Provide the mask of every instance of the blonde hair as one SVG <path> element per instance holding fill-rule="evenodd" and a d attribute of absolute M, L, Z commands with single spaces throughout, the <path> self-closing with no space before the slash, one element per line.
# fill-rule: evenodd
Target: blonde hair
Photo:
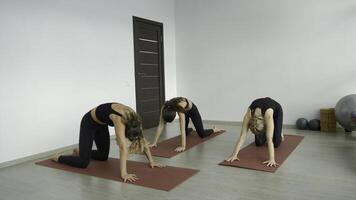
<path fill-rule="evenodd" d="M 251 131 L 255 134 L 259 134 L 265 132 L 264 118 L 261 116 L 252 116 L 252 117 L 249 122 L 249 127 Z"/>
<path fill-rule="evenodd" d="M 140 137 L 136 140 L 132 141 L 131 145 L 129 147 L 129 153 L 132 154 L 138 154 L 142 153 L 147 145 L 149 144 L 147 140 L 143 137 Z"/>
<path fill-rule="evenodd" d="M 138 154 L 143 152 L 145 147 L 149 144 L 145 138 L 143 136 L 142 131 L 143 133 L 142 126 L 142 122 L 141 118 L 135 111 L 128 107 L 124 110 L 125 113 L 123 119 L 122 117 L 122 121 L 125 125 L 125 134 L 126 138 L 131 141 L 131 145 L 128 148 L 130 154 Z"/>
<path fill-rule="evenodd" d="M 139 126 L 140 125 L 142 120 L 141 119 L 141 118 L 135 111 L 128 107 L 127 107 L 122 110 L 124 110 L 124 114 L 122 118 L 122 122 L 127 126 L 131 127 L 135 126 Z"/>

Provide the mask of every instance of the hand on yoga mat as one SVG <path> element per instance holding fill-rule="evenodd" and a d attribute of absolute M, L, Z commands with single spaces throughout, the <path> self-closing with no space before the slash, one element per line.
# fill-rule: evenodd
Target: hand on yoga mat
<path fill-rule="evenodd" d="M 123 182 L 129 181 L 130 182 L 134 182 L 139 179 L 137 177 L 135 174 L 124 174 L 126 175 L 122 175 L 121 178 L 125 181 Z"/>
<path fill-rule="evenodd" d="M 165 165 L 154 162 L 150 162 L 152 163 L 149 163 L 149 166 L 152 168 L 156 167 L 161 168 L 167 167 Z"/>
<path fill-rule="evenodd" d="M 186 149 L 184 148 L 186 147 L 180 146 L 176 148 L 175 151 L 178 152 L 182 152 Z"/>
<path fill-rule="evenodd" d="M 157 144 L 155 143 L 147 145 L 151 148 L 153 148 L 157 147 Z"/>
<path fill-rule="evenodd" d="M 236 156 L 238 155 L 234 155 L 232 156 L 228 159 L 225 161 L 230 162 L 236 161 L 234 160 L 240 161 L 240 159 Z"/>
<path fill-rule="evenodd" d="M 276 160 L 269 160 L 265 161 L 262 163 L 267 165 L 267 167 L 277 167 L 279 164 L 274 161 Z"/>

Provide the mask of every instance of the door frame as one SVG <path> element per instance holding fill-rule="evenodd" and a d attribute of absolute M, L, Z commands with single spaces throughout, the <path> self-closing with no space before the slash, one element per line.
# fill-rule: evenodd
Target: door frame
<path fill-rule="evenodd" d="M 133 37 L 134 49 L 134 53 L 135 83 L 135 89 L 136 95 L 135 93 L 136 99 L 136 111 L 140 111 L 139 110 L 138 92 L 139 88 L 137 87 L 138 85 L 138 80 L 137 75 L 138 77 L 137 66 L 139 65 L 138 60 L 138 56 L 136 56 L 136 50 L 138 49 L 137 45 L 138 45 L 135 41 L 137 34 L 135 31 L 135 27 L 136 27 L 138 22 L 146 23 L 147 24 L 157 26 L 160 28 L 161 32 L 161 37 L 158 42 L 159 44 L 159 63 L 160 61 L 158 68 L 159 66 L 160 81 L 159 79 L 160 87 L 160 92 L 159 90 L 160 96 L 160 106 L 161 108 L 165 101 L 165 86 L 164 65 L 164 52 L 163 27 L 163 23 L 158 22 L 142 18 L 135 16 L 132 17 L 133 21 Z"/>

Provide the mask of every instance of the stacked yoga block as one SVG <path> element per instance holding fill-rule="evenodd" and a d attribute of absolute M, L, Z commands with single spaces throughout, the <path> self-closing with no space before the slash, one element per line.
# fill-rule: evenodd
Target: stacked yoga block
<path fill-rule="evenodd" d="M 323 108 L 321 109 L 320 110 L 320 123 L 321 131 L 324 132 L 336 132 L 336 122 L 335 109 L 333 108 Z"/>

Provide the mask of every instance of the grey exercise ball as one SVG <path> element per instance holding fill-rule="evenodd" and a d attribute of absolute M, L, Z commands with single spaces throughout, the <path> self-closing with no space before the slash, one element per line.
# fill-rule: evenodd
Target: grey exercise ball
<path fill-rule="evenodd" d="M 305 130 L 308 128 L 308 120 L 304 118 L 300 118 L 296 121 L 296 125 L 298 129 Z"/>
<path fill-rule="evenodd" d="M 320 120 L 318 119 L 314 119 L 309 121 L 309 126 L 310 130 L 316 131 L 320 131 Z"/>
<path fill-rule="evenodd" d="M 350 94 L 352 95 L 348 95 L 340 99 L 337 103 L 335 107 L 335 113 L 337 122 L 346 130 L 355 130 L 356 124 L 352 119 L 355 114 L 356 110 L 356 94 Z"/>

